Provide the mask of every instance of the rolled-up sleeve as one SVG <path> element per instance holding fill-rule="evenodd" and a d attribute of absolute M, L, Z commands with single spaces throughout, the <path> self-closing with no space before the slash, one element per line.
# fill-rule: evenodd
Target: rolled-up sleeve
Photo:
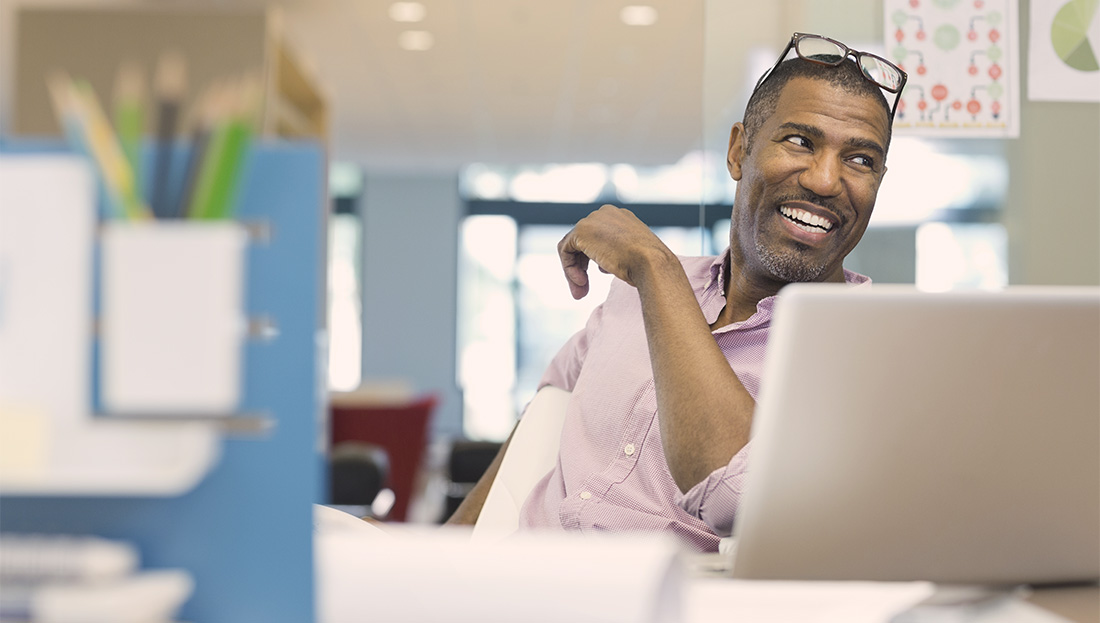
<path fill-rule="evenodd" d="M 680 502 L 683 510 L 701 520 L 716 534 L 721 537 L 730 536 L 744 490 L 747 476 L 747 466 L 751 445 L 751 441 L 734 455 L 726 466 L 717 469 L 685 493 Z"/>

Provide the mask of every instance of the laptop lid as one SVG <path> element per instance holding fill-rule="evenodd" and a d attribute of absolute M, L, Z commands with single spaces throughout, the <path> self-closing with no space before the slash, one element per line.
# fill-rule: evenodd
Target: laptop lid
<path fill-rule="evenodd" d="M 1012 288 L 996 293 L 922 293 L 906 286 L 851 287 L 796 284 L 785 289 L 777 302 L 763 381 L 753 425 L 753 444 L 747 488 L 736 525 L 737 548 L 733 574 L 740 578 L 818 580 L 928 580 L 947 583 L 1040 583 L 1090 580 L 1100 577 L 1100 288 Z"/>

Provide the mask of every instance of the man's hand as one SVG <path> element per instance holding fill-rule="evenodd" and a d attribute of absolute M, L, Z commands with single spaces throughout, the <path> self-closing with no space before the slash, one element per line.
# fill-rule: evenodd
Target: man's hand
<path fill-rule="evenodd" d="M 588 294 L 589 281 L 587 272 L 589 261 L 594 261 L 602 272 L 609 273 L 631 285 L 637 286 L 642 272 L 655 261 L 667 260 L 676 261 L 675 256 L 653 232 L 630 211 L 610 205 L 605 205 L 580 221 L 558 244 L 559 257 L 573 297 L 578 300 Z"/>

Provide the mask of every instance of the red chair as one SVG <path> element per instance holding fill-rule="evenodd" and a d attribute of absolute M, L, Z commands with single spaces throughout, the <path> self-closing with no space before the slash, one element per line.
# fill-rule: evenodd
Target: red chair
<path fill-rule="evenodd" d="M 429 425 L 438 399 L 436 395 L 428 395 L 405 404 L 371 404 L 355 405 L 343 403 L 331 405 L 331 446 L 347 441 L 357 441 L 375 444 L 385 449 L 390 459 L 389 487 L 394 491 L 396 499 L 387 519 L 394 521 L 405 521 L 410 503 L 415 492 L 417 479 L 427 445 Z"/>

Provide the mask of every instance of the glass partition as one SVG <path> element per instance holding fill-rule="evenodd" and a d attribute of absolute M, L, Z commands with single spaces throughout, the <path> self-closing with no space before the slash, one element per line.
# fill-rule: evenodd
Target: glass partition
<path fill-rule="evenodd" d="M 844 0 L 826 3 L 809 0 L 694 0 L 682 11 L 656 11 L 657 22 L 641 28 L 671 27 L 659 20 L 675 12 L 676 49 L 656 50 L 642 29 L 635 45 L 606 50 L 574 44 L 579 64 L 586 54 L 611 54 L 622 60 L 617 75 L 594 76 L 583 71 L 559 98 L 553 122 L 573 131 L 559 141 L 552 162 L 471 163 L 460 175 L 460 191 L 467 208 L 460 241 L 458 378 L 465 395 L 465 432 L 473 438 L 500 439 L 507 435 L 554 353 L 583 323 L 605 295 L 610 278 L 593 270 L 593 292 L 581 302 L 571 300 L 556 258 L 555 244 L 576 221 L 605 202 L 632 209 L 678 254 L 719 254 L 728 245 L 731 209 L 736 187 L 725 166 L 731 125 L 740 120 L 753 87 L 796 31 L 818 33 L 844 42 L 853 48 L 887 56 L 883 0 Z M 1007 283 L 1007 238 L 1001 215 L 1009 176 L 1002 141 L 985 139 L 936 140 L 896 131 L 875 212 L 865 237 L 844 265 L 881 283 L 910 283 L 929 290 L 1001 287 Z M 623 84 L 648 81 L 649 102 L 616 100 Z M 583 97 L 599 97 L 604 114 L 569 120 Z M 625 127 L 609 123 L 626 114 Z M 595 153 L 606 154 L 604 161 L 592 161 Z"/>

